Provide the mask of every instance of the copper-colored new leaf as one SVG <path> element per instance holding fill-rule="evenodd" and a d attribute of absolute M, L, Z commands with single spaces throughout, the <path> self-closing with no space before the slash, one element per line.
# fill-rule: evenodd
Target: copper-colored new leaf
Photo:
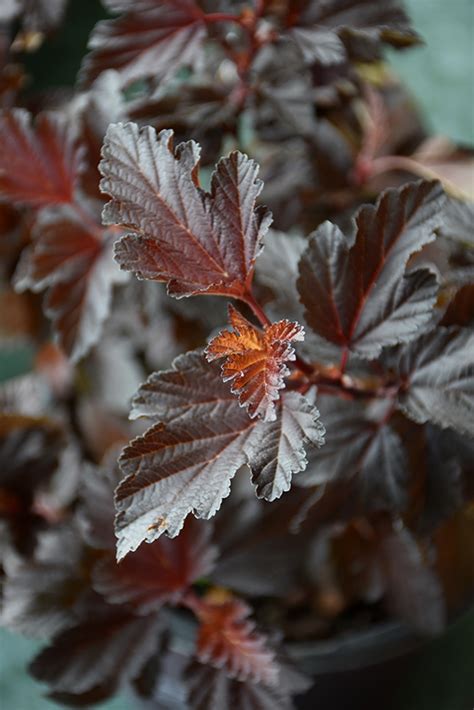
<path fill-rule="evenodd" d="M 85 57 L 82 67 L 82 77 L 89 83 L 106 69 L 114 69 L 119 72 L 124 85 L 136 80 L 150 76 L 164 78 L 173 75 L 181 66 L 192 64 L 202 52 L 202 43 L 207 31 L 201 10 L 196 0 L 165 0 L 161 3 L 154 0 L 105 0 L 106 8 L 113 13 L 123 13 L 119 18 L 98 22 L 89 41 L 90 54 Z"/>
<path fill-rule="evenodd" d="M 197 653 L 200 661 L 224 669 L 229 676 L 243 681 L 247 680 L 274 687 L 278 681 L 278 666 L 275 660 L 275 654 L 266 647 L 266 638 L 255 632 L 255 624 L 248 619 L 250 608 L 240 600 L 233 599 L 219 603 L 208 603 L 205 598 L 195 609 L 200 621 L 197 643 Z"/>
<path fill-rule="evenodd" d="M 206 350 L 206 356 L 209 362 L 224 358 L 222 369 L 223 382 L 232 381 L 231 391 L 238 396 L 240 405 L 246 407 L 250 417 L 259 417 L 266 421 L 274 421 L 276 417 L 275 401 L 279 399 L 279 391 L 284 388 L 284 379 L 290 372 L 285 363 L 295 359 L 295 352 L 291 342 L 304 340 L 304 329 L 299 323 L 282 320 L 265 327 L 263 331 L 259 330 L 248 321 L 233 307 L 229 305 L 229 318 L 233 331 L 223 331 L 210 342 Z"/>
<path fill-rule="evenodd" d="M 76 141 L 75 134 L 65 117 L 58 113 L 46 112 L 39 115 L 33 127 L 30 113 L 23 109 L 14 109 L 0 114 L 0 196 L 11 201 L 37 206 L 72 202 L 76 178 L 81 166 L 81 153 Z"/>
<path fill-rule="evenodd" d="M 217 550 L 210 544 L 211 527 L 193 519 L 189 519 L 178 537 L 172 540 L 162 537 L 149 545 L 144 545 L 119 563 L 109 558 L 99 563 L 94 571 L 93 580 L 94 588 L 112 604 L 130 603 L 142 614 L 157 609 L 166 602 L 177 603 L 192 583 L 211 572 Z"/>
<path fill-rule="evenodd" d="M 222 501 L 230 492 L 230 481 L 243 464 L 250 466 L 258 495 L 273 500 L 289 488 L 292 476 L 306 467 L 305 449 L 310 444 L 318 446 L 323 442 L 318 410 L 297 392 L 284 393 L 278 419 L 269 423 L 250 418 L 220 376 L 219 367 L 207 362 L 202 353 L 192 352 L 175 359 L 173 370 L 152 375 L 134 399 L 132 416 L 147 416 L 156 422 L 144 435 L 133 440 L 121 455 L 120 464 L 126 476 L 116 491 L 118 551 L 119 559 L 145 541 L 153 542 L 164 532 L 173 537 L 178 534 L 187 515 L 192 512 L 198 517 L 209 518 L 219 509 Z"/>
<path fill-rule="evenodd" d="M 60 345 L 73 361 L 80 359 L 98 341 L 103 323 L 109 311 L 113 283 L 122 279 L 121 275 L 112 258 L 111 247 L 111 235 L 100 228 L 95 228 L 80 220 L 67 206 L 42 213 L 37 220 L 34 231 L 34 242 L 32 248 L 24 253 L 16 277 L 17 290 L 31 289 L 36 292 L 48 288 L 43 309 L 52 320 Z"/>
<path fill-rule="evenodd" d="M 376 357 L 384 346 L 407 341 L 417 336 L 421 328 L 430 323 L 438 289 L 437 277 L 428 268 L 406 273 L 406 265 L 410 256 L 435 238 L 435 231 L 441 222 L 440 211 L 445 198 L 438 182 L 418 182 L 384 192 L 375 206 L 364 206 L 356 216 L 356 235 L 352 243 L 341 232 L 337 226 L 327 222 L 316 230 L 301 260 L 298 287 L 307 320 L 316 333 L 336 344 L 347 347 L 360 356 L 370 358 Z"/>
<path fill-rule="evenodd" d="M 103 223 L 122 225 L 134 231 L 117 242 L 115 256 L 122 269 L 133 272 L 140 278 L 167 282 L 169 294 L 179 297 L 203 292 L 239 296 L 245 292 L 270 219 L 269 211 L 255 206 L 263 184 L 257 179 L 258 166 L 243 154 L 236 152 L 220 160 L 212 177 L 210 193 L 205 193 L 198 184 L 199 147 L 192 141 L 181 145 L 173 152 L 171 131 L 161 131 L 158 138 L 151 126 L 140 130 L 136 124 L 110 124 L 105 139 L 100 167 L 103 177 L 100 188 L 114 199 L 104 207 Z"/>

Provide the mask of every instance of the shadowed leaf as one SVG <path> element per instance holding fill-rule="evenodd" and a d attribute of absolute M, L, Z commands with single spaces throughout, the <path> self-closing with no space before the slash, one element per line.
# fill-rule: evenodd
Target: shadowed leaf
<path fill-rule="evenodd" d="M 163 537 L 148 545 L 143 545 L 119 563 L 110 558 L 98 563 L 94 571 L 93 580 L 94 588 L 112 604 L 131 604 L 143 615 L 159 608 L 165 603 L 178 603 L 187 589 L 198 579 L 207 575 L 212 569 L 217 550 L 210 544 L 211 527 L 190 518 L 186 523 L 179 536 L 173 540 Z"/>
<path fill-rule="evenodd" d="M 32 248 L 24 253 L 16 274 L 16 288 L 21 291 L 27 289 L 35 291 L 48 290 L 44 303 L 45 314 L 51 318 L 61 346 L 74 362 L 78 360 L 99 340 L 103 323 L 109 312 L 113 284 L 123 279 L 112 258 L 112 236 L 100 228 L 84 223 L 70 208 L 64 207 L 42 212 L 38 218 L 34 230 L 34 242 Z"/>
<path fill-rule="evenodd" d="M 326 428 L 326 444 L 321 450 L 312 452 L 309 468 L 298 478 L 298 485 L 310 486 L 352 478 L 356 478 L 356 491 L 361 500 L 371 509 L 403 509 L 407 499 L 408 461 L 403 444 L 398 434 L 389 424 L 383 423 L 384 413 L 362 403 L 345 401 L 336 397 L 327 396 L 319 399 L 322 417 Z"/>
<path fill-rule="evenodd" d="M 103 614 L 97 617 L 93 615 L 85 622 L 60 634 L 53 639 L 52 644 L 40 652 L 33 661 L 29 669 L 35 678 L 47 683 L 53 691 L 80 695 L 96 688 L 100 685 L 106 685 L 112 694 L 118 687 L 137 675 L 141 667 L 155 650 L 159 634 L 157 618 L 153 616 L 136 617 L 123 609 L 103 609 Z"/>
<path fill-rule="evenodd" d="M 467 434 L 474 435 L 474 334 L 471 330 L 454 327 L 439 328 L 430 332 L 404 348 L 398 348 L 388 356 L 388 363 L 392 365 L 405 384 L 398 398 L 400 408 L 413 420 L 420 423 L 430 421 L 442 427 L 451 427 Z"/>
<path fill-rule="evenodd" d="M 202 52 L 202 44 L 206 31 L 199 5 L 193 0 L 165 0 L 159 3 L 154 0 L 105 0 L 106 8 L 113 13 L 123 13 L 118 18 L 99 22 L 96 26 L 89 41 L 89 47 L 92 51 L 84 59 L 81 71 L 82 78 L 89 83 L 107 69 L 114 69 L 118 71 L 124 85 L 136 80 L 152 76 L 157 76 L 163 79 L 173 75 L 181 66 L 192 64 Z"/>

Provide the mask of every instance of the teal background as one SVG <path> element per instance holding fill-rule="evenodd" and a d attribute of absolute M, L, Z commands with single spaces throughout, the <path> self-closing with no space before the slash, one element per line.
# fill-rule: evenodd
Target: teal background
<path fill-rule="evenodd" d="M 407 84 L 422 107 L 431 130 L 465 143 L 474 143 L 474 0 L 408 0 L 406 4 L 412 15 L 415 27 L 425 40 L 426 46 L 399 53 L 390 52 L 391 63 Z M 441 638 L 428 643 L 409 673 L 401 679 L 398 697 L 393 699 L 396 710 L 472 710 L 474 702 L 467 702 L 471 690 L 474 697 L 474 611 L 470 611 Z M 36 86 L 72 83 L 84 50 L 90 25 L 103 14 L 97 0 L 75 0 L 72 4 L 67 29 L 29 62 Z M 37 643 L 0 630 L 0 707 L 4 710 L 53 710 L 59 706 L 42 697 L 44 689 L 26 674 L 24 667 L 39 647 Z M 26 370 L 31 363 L 31 352 L 22 350 L 13 356 L 0 356 L 0 380 Z M 107 710 L 131 710 L 129 701 L 119 698 L 99 706 Z"/>

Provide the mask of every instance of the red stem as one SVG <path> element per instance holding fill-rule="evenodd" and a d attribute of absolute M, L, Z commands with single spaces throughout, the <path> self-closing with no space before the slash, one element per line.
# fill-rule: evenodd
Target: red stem
<path fill-rule="evenodd" d="M 271 325 L 271 321 L 265 313 L 263 309 L 257 301 L 254 296 L 251 290 L 249 288 L 246 293 L 238 299 L 247 304 L 263 327 L 267 327 Z"/>
<path fill-rule="evenodd" d="M 347 347 L 344 347 L 342 352 L 340 364 L 340 369 L 341 375 L 344 374 L 346 367 L 348 359 L 349 351 Z"/>

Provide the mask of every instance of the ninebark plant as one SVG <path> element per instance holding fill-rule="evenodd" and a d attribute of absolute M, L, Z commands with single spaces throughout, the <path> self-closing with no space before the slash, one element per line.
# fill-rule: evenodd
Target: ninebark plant
<path fill-rule="evenodd" d="M 2 390 L 0 500 L 3 587 L 2 620 L 6 627 L 51 641 L 31 664 L 32 675 L 49 684 L 51 697 L 69 706 L 96 703 L 127 687 L 156 707 L 166 707 L 167 692 L 184 708 L 287 708 L 312 682 L 290 666 L 293 644 L 397 616 L 420 633 L 433 634 L 472 596 L 472 530 L 474 373 L 472 205 L 457 178 L 467 156 L 446 143 L 427 143 L 415 112 L 380 60 L 384 45 L 407 47 L 420 41 L 398 0 L 328 0 L 229 2 L 222 0 L 104 0 L 105 9 L 119 16 L 101 21 L 93 31 L 75 91 L 59 96 L 22 94 L 21 52 L 33 48 L 61 21 L 65 4 L 39 1 L 1 8 L 3 65 L 0 87 L 0 173 L 4 341 L 25 340 L 38 351 L 33 372 L 5 383 Z M 147 376 L 132 399 L 128 424 L 129 388 Z"/>

